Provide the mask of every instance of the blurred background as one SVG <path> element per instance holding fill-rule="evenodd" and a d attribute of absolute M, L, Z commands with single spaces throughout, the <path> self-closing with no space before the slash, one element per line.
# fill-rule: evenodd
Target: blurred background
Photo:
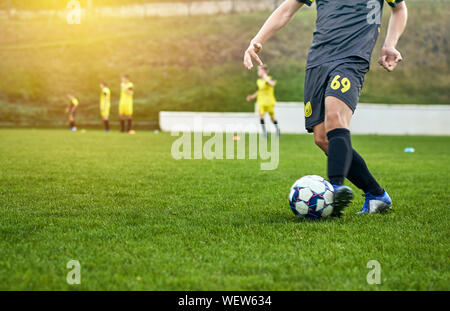
<path fill-rule="evenodd" d="M 101 81 L 109 82 L 112 93 L 111 121 L 118 121 L 117 111 L 120 89 L 120 75 L 128 73 L 135 86 L 134 118 L 138 127 L 151 129 L 158 127 L 158 114 L 159 110 L 231 112 L 253 111 L 255 106 L 245 101 L 245 97 L 256 90 L 256 71 L 248 72 L 242 65 L 243 52 L 251 39 L 271 12 L 282 1 L 270 0 L 189 1 L 149 0 L 0 0 L 0 126 L 47 127 L 67 126 L 64 110 L 67 105 L 65 94 L 71 91 L 81 102 L 77 114 L 77 123 L 82 126 L 101 126 L 98 108 Z M 405 60 L 393 73 L 386 73 L 376 62 L 385 35 L 390 9 L 385 5 L 381 32 L 360 101 L 364 103 L 409 104 L 449 104 L 450 0 L 407 0 L 409 11 L 408 27 L 398 46 Z M 270 67 L 272 76 L 278 81 L 276 96 L 279 101 L 303 101 L 304 70 L 307 52 L 312 40 L 316 12 L 314 8 L 303 7 L 290 24 L 265 45 L 261 57 Z"/>

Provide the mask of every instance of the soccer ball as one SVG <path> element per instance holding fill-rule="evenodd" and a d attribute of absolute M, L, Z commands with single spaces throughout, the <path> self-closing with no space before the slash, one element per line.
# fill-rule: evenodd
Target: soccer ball
<path fill-rule="evenodd" d="M 289 200 L 290 206 L 294 214 L 300 217 L 311 218 L 324 218 L 330 216 L 333 210 L 334 189 L 332 185 L 326 180 L 323 177 L 315 175 L 307 175 L 296 181 L 291 188 L 289 195 Z"/>

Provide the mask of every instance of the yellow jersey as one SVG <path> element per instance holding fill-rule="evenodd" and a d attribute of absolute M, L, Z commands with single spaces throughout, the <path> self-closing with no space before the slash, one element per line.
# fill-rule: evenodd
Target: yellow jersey
<path fill-rule="evenodd" d="M 103 116 L 109 116 L 110 108 L 110 90 L 108 87 L 104 87 L 101 92 L 100 99 L 100 114 Z"/>
<path fill-rule="evenodd" d="M 128 104 L 132 103 L 133 97 L 133 88 L 134 86 L 132 82 L 129 82 L 125 83 L 121 83 L 121 87 L 120 104 Z"/>
<path fill-rule="evenodd" d="M 79 102 L 74 96 L 71 101 L 71 104 L 74 106 L 78 106 L 79 104 Z"/>
<path fill-rule="evenodd" d="M 257 101 L 258 105 L 275 105 L 276 101 L 274 94 L 274 87 L 272 86 L 263 79 L 259 78 L 257 81 L 258 90 L 257 95 Z M 268 76 L 269 79 L 272 79 L 272 77 Z"/>

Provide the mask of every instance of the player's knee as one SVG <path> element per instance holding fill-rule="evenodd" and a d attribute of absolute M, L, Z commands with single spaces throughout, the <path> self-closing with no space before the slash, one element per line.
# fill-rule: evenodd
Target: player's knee
<path fill-rule="evenodd" d="M 347 126 L 346 121 L 345 123 L 345 118 L 343 118 L 339 112 L 340 111 L 327 111 L 326 113 L 325 122 L 325 126 L 326 124 L 327 131 L 331 130 L 335 128 L 346 128 Z"/>
<path fill-rule="evenodd" d="M 340 118 L 340 115 L 338 111 L 330 110 L 328 111 L 326 111 L 326 116 L 325 120 L 329 122 L 339 122 Z"/>

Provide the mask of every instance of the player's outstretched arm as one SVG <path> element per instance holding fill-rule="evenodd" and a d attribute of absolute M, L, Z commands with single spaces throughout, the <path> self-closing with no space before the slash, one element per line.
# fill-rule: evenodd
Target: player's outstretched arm
<path fill-rule="evenodd" d="M 400 53 L 396 48 L 398 41 L 404 30 L 406 26 L 407 20 L 407 8 L 404 1 L 397 4 L 395 8 L 392 8 L 392 14 L 390 18 L 386 39 L 382 48 L 381 52 L 381 56 L 379 60 L 379 64 L 385 68 L 388 72 L 392 72 L 400 61 L 402 61 L 402 57 Z"/>
<path fill-rule="evenodd" d="M 248 102 L 249 102 L 253 100 L 257 97 L 257 92 L 253 93 L 255 94 L 249 95 L 248 95 L 246 99 L 247 101 Z"/>
<path fill-rule="evenodd" d="M 303 4 L 295 0 L 285 0 L 271 15 L 266 21 L 256 36 L 252 39 L 248 48 L 245 52 L 244 57 L 244 66 L 249 70 L 253 67 L 252 58 L 260 65 L 263 65 L 263 63 L 260 59 L 257 54 L 262 48 L 262 44 L 275 34 L 278 30 L 285 26 L 292 18 L 296 12 Z"/>

